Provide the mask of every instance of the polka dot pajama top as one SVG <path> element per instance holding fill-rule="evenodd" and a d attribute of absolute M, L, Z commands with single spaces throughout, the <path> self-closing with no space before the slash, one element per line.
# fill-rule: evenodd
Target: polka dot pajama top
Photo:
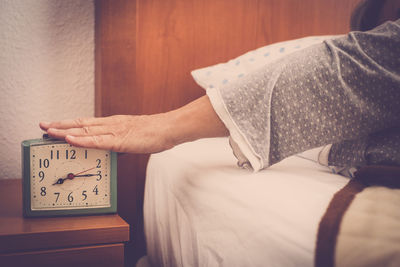
<path fill-rule="evenodd" d="M 233 149 L 242 166 L 248 164 L 256 171 L 267 167 L 291 155 L 316 147 L 328 144 L 334 144 L 329 159 L 332 164 L 341 165 L 351 164 L 360 165 L 365 164 L 365 153 L 379 154 L 381 150 L 376 146 L 390 143 L 391 148 L 396 145 L 400 148 L 400 132 L 397 128 L 400 124 L 400 20 L 388 22 L 370 31 L 364 32 L 351 32 L 346 35 L 334 38 L 293 53 L 271 63 L 236 81 L 217 88 L 208 88 L 207 93 L 215 110 L 230 131 Z M 384 142 L 377 138 L 380 134 L 386 138 Z M 365 146 L 369 141 L 371 146 Z"/>

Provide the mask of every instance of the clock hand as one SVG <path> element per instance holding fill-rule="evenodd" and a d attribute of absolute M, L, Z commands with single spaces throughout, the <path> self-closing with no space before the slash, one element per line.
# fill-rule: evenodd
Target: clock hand
<path fill-rule="evenodd" d="M 95 176 L 99 176 L 99 174 L 85 174 L 83 175 L 75 175 L 75 177 L 86 177 Z"/>
<path fill-rule="evenodd" d="M 71 173 L 69 173 L 68 172 L 67 177 L 63 178 L 59 178 L 53 185 L 59 184 L 63 184 L 63 182 L 67 179 L 71 180 L 75 178 L 76 177 L 87 177 L 96 175 L 98 174 L 92 174 L 84 175 L 80 175 L 83 173 L 94 169 L 97 167 L 92 167 L 94 168 L 90 168 L 75 174 Z"/>
<path fill-rule="evenodd" d="M 63 184 L 65 180 L 70 179 L 70 180 L 74 179 L 75 175 L 72 173 L 67 174 L 67 177 L 63 178 L 59 178 L 53 185 L 59 184 Z"/>

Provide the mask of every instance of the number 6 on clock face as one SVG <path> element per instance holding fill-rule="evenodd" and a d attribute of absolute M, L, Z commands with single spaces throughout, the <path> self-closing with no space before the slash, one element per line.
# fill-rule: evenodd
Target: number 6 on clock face
<path fill-rule="evenodd" d="M 116 153 L 105 150 L 90 149 L 74 147 L 62 141 L 47 139 L 35 139 L 22 142 L 23 166 L 23 194 L 24 216 L 43 216 L 76 215 L 110 213 L 116 212 Z"/>

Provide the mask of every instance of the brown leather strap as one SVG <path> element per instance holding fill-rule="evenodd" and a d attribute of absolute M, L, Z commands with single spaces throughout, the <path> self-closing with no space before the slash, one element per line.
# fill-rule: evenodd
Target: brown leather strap
<path fill-rule="evenodd" d="M 334 265 L 335 250 L 337 237 L 341 221 L 344 214 L 357 193 L 361 192 L 366 187 L 359 179 L 351 179 L 348 184 L 336 193 L 330 203 L 325 213 L 320 222 L 318 231 L 316 249 L 315 262 L 315 266 L 320 267 L 333 267 Z"/>

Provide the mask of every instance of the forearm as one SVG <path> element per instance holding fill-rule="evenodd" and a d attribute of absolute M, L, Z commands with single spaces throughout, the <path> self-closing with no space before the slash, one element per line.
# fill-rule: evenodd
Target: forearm
<path fill-rule="evenodd" d="M 169 123 L 170 129 L 167 134 L 167 139 L 171 146 L 174 146 L 182 143 L 196 140 L 201 138 L 229 136 L 228 130 L 215 112 L 207 95 L 205 95 L 190 103 L 178 109 L 166 113 L 166 123 Z"/>

